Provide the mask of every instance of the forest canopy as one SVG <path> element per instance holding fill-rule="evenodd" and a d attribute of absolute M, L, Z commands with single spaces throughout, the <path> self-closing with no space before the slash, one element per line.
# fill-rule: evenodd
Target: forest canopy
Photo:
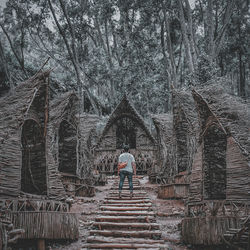
<path fill-rule="evenodd" d="M 170 97 L 171 87 L 178 88 L 207 84 L 220 78 L 224 78 L 217 83 L 226 82 L 226 87 L 232 94 L 240 96 L 246 99 L 250 96 L 249 74 L 250 70 L 250 21 L 249 0 L 197 0 L 191 3 L 187 0 L 62 0 L 7 0 L 5 5 L 0 6 L 0 96 L 2 96 L 14 86 L 37 72 L 49 57 L 48 66 L 53 69 L 51 76 L 51 89 L 54 94 L 71 90 L 75 90 L 81 98 L 82 106 L 86 105 L 86 98 L 91 104 L 92 112 L 100 115 L 105 110 L 112 110 L 117 105 L 123 94 L 127 93 L 141 114 L 160 113 L 169 111 L 171 107 Z"/>

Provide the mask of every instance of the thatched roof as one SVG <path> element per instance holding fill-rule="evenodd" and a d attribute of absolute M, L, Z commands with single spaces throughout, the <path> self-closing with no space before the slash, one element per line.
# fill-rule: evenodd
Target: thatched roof
<path fill-rule="evenodd" d="M 156 127 L 160 130 L 162 136 L 163 134 L 164 136 L 164 138 L 162 138 L 166 141 L 171 141 L 173 134 L 173 115 L 169 113 L 166 113 L 162 114 L 157 114 L 151 115 L 151 117 Z"/>
<path fill-rule="evenodd" d="M 63 119 L 68 119 L 71 117 L 66 117 L 70 115 L 73 117 L 76 115 L 78 107 L 78 99 L 77 95 L 73 92 L 68 92 L 66 93 L 65 93 L 59 97 L 55 98 L 51 103 L 50 108 L 50 123 L 57 127 L 59 126 Z"/>
<path fill-rule="evenodd" d="M 97 124 L 100 120 L 100 117 L 96 115 L 90 114 L 85 113 L 80 115 L 80 132 L 81 134 L 82 142 L 87 143 L 87 141 L 91 135 L 92 133 L 96 133 L 96 128 Z"/>
<path fill-rule="evenodd" d="M 233 96 L 225 92 L 225 90 L 222 86 L 220 87 L 216 84 L 212 84 L 208 86 L 198 89 L 193 90 L 193 95 L 196 102 L 199 107 L 199 115 L 200 117 L 202 130 L 201 133 L 203 133 L 205 129 L 205 125 L 208 114 L 213 115 L 228 136 L 232 136 L 244 154 L 250 159 L 250 105 L 249 101 L 245 101 L 238 97 Z"/>
<path fill-rule="evenodd" d="M 1 108 L 0 113 L 1 114 L 0 119 L 0 123 L 2 127 L 7 121 L 8 123 L 8 119 L 15 119 L 19 122 L 15 125 L 21 126 L 27 115 L 30 109 L 31 105 L 35 98 L 47 90 L 45 88 L 48 84 L 46 79 L 49 77 L 50 71 L 45 71 L 47 72 L 42 72 L 32 77 L 26 81 L 19 84 L 15 89 L 11 91 L 5 96 L 0 99 L 0 104 Z M 2 128 L 0 133 L 3 131 Z"/>
<path fill-rule="evenodd" d="M 146 126 L 143 119 L 133 106 L 131 102 L 129 100 L 127 96 L 128 95 L 124 95 L 122 100 L 121 101 L 114 110 L 110 116 L 103 130 L 102 135 L 100 139 L 101 140 L 103 136 L 107 133 L 111 126 L 118 120 L 123 117 L 129 117 L 138 123 L 146 133 L 152 142 L 154 143 L 155 141 L 154 137 L 152 135 L 149 130 Z"/>
<path fill-rule="evenodd" d="M 194 100 L 190 91 L 186 90 L 180 90 L 172 89 L 172 93 L 173 111 L 173 115 L 176 116 L 178 111 L 174 109 L 178 107 L 182 110 L 189 125 L 189 132 L 194 134 L 197 129 L 198 125 L 198 117 Z M 174 118 L 174 122 L 176 122 L 175 120 Z"/>
<path fill-rule="evenodd" d="M 44 121 L 44 133 L 46 133 L 47 119 L 46 115 L 48 108 L 47 98 L 48 84 L 48 78 L 51 71 L 46 71 L 37 74 L 26 81 L 20 84 L 12 91 L 7 95 L 0 99 L 0 164 L 0 189 L 0 193 L 15 196 L 20 192 L 20 174 L 22 154 L 21 149 L 21 134 L 22 126 L 27 119 L 32 119 L 36 121 L 40 118 Z M 34 109 L 39 109 L 42 113 L 38 115 L 38 110 Z M 43 104 L 39 104 L 40 100 L 43 100 Z M 43 113 L 43 117 L 38 117 Z"/>

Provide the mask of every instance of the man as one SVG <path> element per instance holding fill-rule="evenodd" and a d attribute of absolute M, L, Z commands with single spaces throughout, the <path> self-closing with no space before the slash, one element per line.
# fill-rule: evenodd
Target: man
<path fill-rule="evenodd" d="M 119 192 L 119 198 L 121 198 L 121 194 L 125 178 L 127 176 L 129 184 L 130 193 L 130 197 L 132 200 L 133 194 L 133 184 L 132 180 L 133 172 L 136 177 L 136 166 L 134 156 L 128 152 L 129 150 L 129 145 L 124 145 L 124 153 L 123 153 L 119 156 L 118 165 L 119 166 L 122 165 L 124 163 L 128 163 L 123 165 L 127 165 L 121 169 L 120 170 L 118 166 L 118 173 L 120 175 Z"/>

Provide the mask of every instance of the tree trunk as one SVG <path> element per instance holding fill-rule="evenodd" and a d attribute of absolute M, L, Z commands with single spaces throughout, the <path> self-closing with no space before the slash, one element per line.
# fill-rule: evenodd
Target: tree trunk
<path fill-rule="evenodd" d="M 214 57 L 215 53 L 214 48 L 214 30 L 213 13 L 212 4 L 212 0 L 207 0 L 207 9 L 206 13 L 207 25 L 207 42 L 208 40 L 207 51 L 208 49 L 207 53 L 209 56 L 210 63 L 212 64 Z"/>
<path fill-rule="evenodd" d="M 1 69 L 0 69 L 3 73 L 3 75 L 0 79 L 0 83 L 5 83 L 10 78 L 7 65 L 4 53 L 3 47 L 0 39 L 0 61 Z"/>
<path fill-rule="evenodd" d="M 3 31 L 6 36 L 9 43 L 12 51 L 20 66 L 22 70 L 26 77 L 28 76 L 26 70 L 24 66 L 24 64 L 19 56 L 16 51 L 9 35 L 3 24 L 0 23 L 0 25 Z"/>
<path fill-rule="evenodd" d="M 172 43 L 170 35 L 170 28 L 169 19 L 167 15 L 165 6 L 164 1 L 162 5 L 163 7 L 164 20 L 167 36 L 166 35 L 167 41 L 167 43 L 168 51 L 170 59 L 171 71 L 171 85 L 172 83 L 175 87 L 176 85 L 177 80 L 176 73 L 176 68 L 174 56 Z"/>
<path fill-rule="evenodd" d="M 188 23 L 187 28 L 188 36 L 190 43 L 190 48 L 193 60 L 193 61 L 194 66 L 197 62 L 197 57 L 198 49 L 195 43 L 194 31 L 192 15 L 191 6 L 190 8 L 189 0 L 185 0 L 186 7 L 187 11 L 187 15 Z"/>
<path fill-rule="evenodd" d="M 80 97 L 80 100 L 79 111 L 82 112 L 84 111 L 83 94 L 83 90 L 85 90 L 88 97 L 96 114 L 99 114 L 99 110 L 96 104 L 92 94 L 90 92 L 88 88 L 84 83 L 87 81 L 85 73 L 81 74 L 80 65 L 79 66 L 78 56 L 76 52 L 75 45 L 75 40 L 73 28 L 71 24 L 70 20 L 67 15 L 67 13 L 65 9 L 64 3 L 60 0 L 62 9 L 69 26 L 71 35 L 72 43 L 72 51 L 65 33 L 61 26 L 55 13 L 55 11 L 52 5 L 51 0 L 48 0 L 49 6 L 50 9 L 54 20 L 59 31 L 59 33 L 63 39 L 64 42 L 71 61 L 74 67 L 74 68 L 76 75 L 78 92 Z M 83 76 L 83 80 L 81 79 Z"/>
<path fill-rule="evenodd" d="M 186 58 L 188 66 L 190 73 L 193 73 L 194 71 L 194 64 L 190 47 L 190 43 L 188 37 L 186 25 L 186 21 L 185 20 L 183 7 L 182 0 L 178 0 L 179 9 L 180 17 L 180 22 L 183 39 L 185 50 Z"/>
<path fill-rule="evenodd" d="M 245 85 L 244 69 L 245 66 L 243 62 L 242 61 L 242 54 L 240 49 L 238 53 L 239 67 L 239 95 L 244 98 L 246 96 Z"/>

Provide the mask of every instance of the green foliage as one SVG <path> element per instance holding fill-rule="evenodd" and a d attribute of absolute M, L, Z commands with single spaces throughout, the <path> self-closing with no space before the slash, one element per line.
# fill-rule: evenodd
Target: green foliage
<path fill-rule="evenodd" d="M 67 13 L 65 14 L 58 0 L 50 0 L 65 38 L 57 27 L 47 0 L 29 0 L 25 1 L 9 0 L 5 8 L 0 15 L 0 22 L 9 34 L 10 42 L 0 28 L 0 41 L 3 45 L 5 58 L 13 83 L 30 76 L 39 69 L 46 59 L 51 56 L 49 67 L 54 68 L 52 75 L 55 91 L 64 91 L 72 89 L 79 90 L 79 82 L 73 61 L 77 64 L 82 83 L 103 106 L 113 109 L 125 92 L 130 96 L 140 113 L 146 116 L 150 113 L 156 113 L 165 112 L 170 93 L 170 85 L 174 84 L 177 88 L 187 85 L 204 84 L 215 77 L 239 72 L 240 68 L 245 67 L 245 75 L 249 74 L 249 50 L 250 32 L 248 6 L 237 0 L 232 17 L 224 35 L 225 38 L 218 55 L 212 61 L 209 57 L 206 18 L 207 0 L 202 0 L 191 11 L 195 44 L 197 56 L 194 72 L 190 72 L 183 42 L 183 36 L 177 1 L 145 0 L 113 0 L 109 1 L 103 0 L 88 1 L 84 0 L 62 0 Z M 228 2 L 224 0 L 220 3 L 213 1 L 215 32 L 215 39 L 223 25 L 224 11 Z M 188 9 L 184 3 L 185 24 L 188 28 Z M 169 41 L 171 42 L 173 58 L 175 67 L 171 66 Z M 169 31 L 166 25 L 166 16 L 169 22 Z M 239 50 L 241 54 L 241 64 L 239 67 Z M 176 76 L 175 82 L 172 81 L 174 72 Z M 74 58 L 70 55 L 69 50 L 73 53 Z M 69 49 L 64 41 L 68 41 Z M 169 33 L 170 40 L 166 39 Z M 73 30 L 72 35 L 70 24 Z M 165 16 L 163 6 L 166 11 Z"/>

